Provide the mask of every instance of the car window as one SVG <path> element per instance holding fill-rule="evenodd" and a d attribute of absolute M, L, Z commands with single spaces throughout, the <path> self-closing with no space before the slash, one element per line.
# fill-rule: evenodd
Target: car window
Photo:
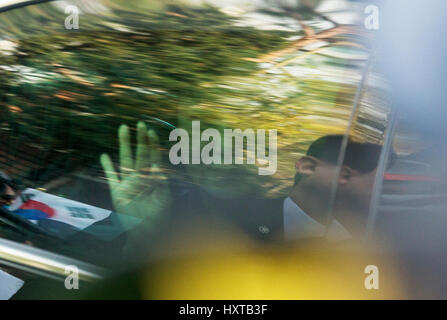
<path fill-rule="evenodd" d="M 354 4 L 345 8 L 346 15 L 332 14 L 329 8 L 324 15 L 297 9 L 295 13 L 281 2 L 240 3 L 180 1 L 167 4 L 161 1 L 137 1 L 130 6 L 122 1 L 52 1 L 4 11 L 0 23 L 1 129 L 0 168 L 8 181 L 16 179 L 21 196 L 6 209 L 32 224 L 29 232 L 15 237 L 16 241 L 29 241 L 29 233 L 42 232 L 47 239 L 30 243 L 100 264 L 121 264 L 121 252 L 145 243 L 144 238 L 132 235 L 134 230 L 162 230 L 167 225 L 183 224 L 186 214 L 179 218 L 171 212 L 196 211 L 197 201 L 201 201 L 200 208 L 221 222 L 220 211 L 229 212 L 231 227 L 264 240 L 276 237 L 276 230 L 283 229 L 282 210 L 273 209 L 273 201 L 284 201 L 296 181 L 297 162 L 315 141 L 326 136 L 348 136 L 358 143 L 382 144 L 389 111 L 380 77 L 368 61 L 371 34 L 358 27 L 360 8 Z M 265 203 L 264 212 L 258 220 L 235 215 L 234 207 L 250 212 L 251 204 Z M 339 196 L 333 174 L 324 181 L 328 187 L 321 191 Z M 2 237 L 10 238 L 17 234 L 13 226 L 2 226 Z M 245 135 L 238 146 L 232 146 L 231 134 L 239 134 Z M 334 201 L 316 222 L 323 225 Z"/>

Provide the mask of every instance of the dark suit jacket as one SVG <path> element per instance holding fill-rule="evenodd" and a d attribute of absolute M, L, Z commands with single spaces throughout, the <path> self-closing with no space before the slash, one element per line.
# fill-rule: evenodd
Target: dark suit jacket
<path fill-rule="evenodd" d="M 283 198 L 267 199 L 256 196 L 222 200 L 212 196 L 199 187 L 183 184 L 175 185 L 171 188 L 174 199 L 172 205 L 163 222 L 159 223 L 153 221 L 149 218 L 129 233 L 130 236 L 127 241 L 126 250 L 139 259 L 147 252 L 155 252 L 160 244 L 181 234 L 187 238 L 189 234 L 194 236 L 202 232 L 208 237 L 216 234 L 231 236 L 234 232 L 247 237 L 262 244 L 279 243 L 283 240 Z"/>
<path fill-rule="evenodd" d="M 283 198 L 269 199 L 253 196 L 221 200 L 198 188 L 188 188 L 183 190 L 182 194 L 179 194 L 171 210 L 171 223 L 178 223 L 183 224 L 189 221 L 198 220 L 208 222 L 212 227 L 217 228 L 227 226 L 241 232 L 255 240 L 271 242 L 281 240 L 283 233 Z"/>

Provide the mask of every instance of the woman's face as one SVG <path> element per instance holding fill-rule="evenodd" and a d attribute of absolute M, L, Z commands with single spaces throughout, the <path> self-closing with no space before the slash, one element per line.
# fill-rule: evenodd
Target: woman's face
<path fill-rule="evenodd" d="M 12 203 L 16 196 L 16 192 L 10 187 L 11 186 L 5 185 L 5 189 L 3 193 L 0 197 L 0 205 L 9 205 Z"/>

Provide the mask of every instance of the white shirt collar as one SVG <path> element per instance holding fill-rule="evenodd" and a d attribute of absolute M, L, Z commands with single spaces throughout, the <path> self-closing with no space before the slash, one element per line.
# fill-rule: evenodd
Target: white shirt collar
<path fill-rule="evenodd" d="M 284 200 L 283 208 L 284 222 L 284 234 L 285 240 L 293 240 L 312 237 L 320 237 L 324 236 L 325 230 L 325 226 L 315 220 L 308 215 L 289 197 Z M 334 219 L 328 231 L 327 237 L 331 240 L 340 240 L 350 238 L 352 237 L 347 230 L 337 221 Z"/>

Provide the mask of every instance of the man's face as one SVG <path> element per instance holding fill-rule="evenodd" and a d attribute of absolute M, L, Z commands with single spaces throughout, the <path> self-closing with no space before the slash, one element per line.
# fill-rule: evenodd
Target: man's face
<path fill-rule="evenodd" d="M 348 168 L 343 169 L 338 182 L 337 195 L 334 211 L 334 218 L 343 221 L 344 225 L 354 231 L 361 233 L 364 231 L 367 223 L 371 197 L 375 179 L 376 169 L 368 173 L 362 173 Z M 343 171 L 350 171 L 347 176 L 343 176 Z"/>
<path fill-rule="evenodd" d="M 351 208 L 355 210 L 365 209 L 369 208 L 370 201 L 376 173 L 376 169 L 368 173 L 361 173 L 355 170 L 346 167 L 342 169 L 338 183 L 338 193 L 342 201 L 349 201 L 351 202 L 344 205 L 348 208 Z"/>
<path fill-rule="evenodd" d="M 304 157 L 297 162 L 297 171 L 306 178 L 299 182 L 301 188 L 305 189 L 309 193 L 318 195 L 319 206 L 323 206 L 329 203 L 332 187 L 337 186 L 335 205 L 333 209 L 334 218 L 342 220 L 346 223 L 356 227 L 363 226 L 366 222 L 376 170 L 366 173 L 362 173 L 347 166 L 343 166 L 338 177 L 337 184 L 333 184 L 337 177 L 337 166 L 327 162 L 311 157 Z"/>

